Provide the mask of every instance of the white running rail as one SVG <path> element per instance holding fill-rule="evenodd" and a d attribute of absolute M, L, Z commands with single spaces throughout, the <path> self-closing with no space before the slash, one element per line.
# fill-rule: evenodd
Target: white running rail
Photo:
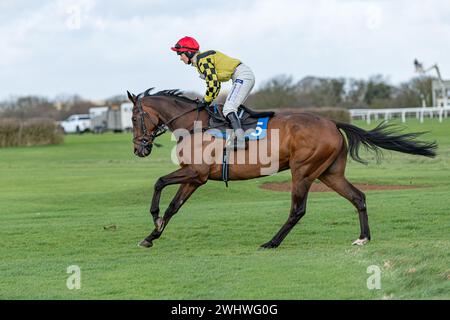
<path fill-rule="evenodd" d="M 370 124 L 372 120 L 377 120 L 384 117 L 384 120 L 389 120 L 395 117 L 401 118 L 402 122 L 406 122 L 407 117 L 415 116 L 422 123 L 426 115 L 432 118 L 436 116 L 439 120 L 439 122 L 442 122 L 443 118 L 448 118 L 448 114 L 450 110 L 450 106 L 445 107 L 406 108 L 384 109 L 350 109 L 349 111 L 352 119 L 361 119 L 367 121 L 368 124 Z"/>

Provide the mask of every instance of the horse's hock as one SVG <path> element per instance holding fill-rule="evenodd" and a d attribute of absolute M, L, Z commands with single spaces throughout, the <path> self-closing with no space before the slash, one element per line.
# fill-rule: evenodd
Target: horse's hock
<path fill-rule="evenodd" d="M 362 191 L 373 190 L 390 190 L 413 189 L 418 188 L 421 186 L 413 185 L 384 185 L 365 183 L 354 184 L 354 186 Z M 267 182 L 260 185 L 260 188 L 273 191 L 286 192 L 291 192 L 291 181 L 287 181 L 283 182 Z M 317 182 L 313 183 L 310 189 L 310 192 L 333 192 L 333 190 L 328 187 L 324 184 L 316 181 Z"/>

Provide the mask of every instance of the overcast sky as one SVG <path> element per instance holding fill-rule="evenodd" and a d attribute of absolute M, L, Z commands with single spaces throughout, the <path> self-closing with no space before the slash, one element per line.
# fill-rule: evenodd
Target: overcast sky
<path fill-rule="evenodd" d="M 159 89 L 179 88 L 203 93 L 205 85 L 193 68 L 184 65 L 170 49 L 179 38 L 188 35 L 195 37 L 200 43 L 202 50 L 215 49 L 240 59 L 254 70 L 257 79 L 256 86 L 275 75 L 287 74 L 298 80 L 306 76 L 367 78 L 375 74 L 387 75 L 394 85 L 414 77 L 413 60 L 416 56 L 426 67 L 438 63 L 444 78 L 450 79 L 450 0 L 401 0 L 397 1 L 329 0 L 298 1 L 294 0 L 246 0 L 208 1 L 136 0 L 121 1 L 91 0 L 0 0 L 0 99 L 27 94 L 37 94 L 52 98 L 60 94 L 79 94 L 86 98 L 100 99 L 123 93 L 128 89 L 136 93 L 153 86 Z"/>

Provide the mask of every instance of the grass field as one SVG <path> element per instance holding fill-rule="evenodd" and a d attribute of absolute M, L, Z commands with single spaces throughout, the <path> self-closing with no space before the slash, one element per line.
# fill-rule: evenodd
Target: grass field
<path fill-rule="evenodd" d="M 368 166 L 350 162 L 346 173 L 351 182 L 416 185 L 418 189 L 366 191 L 372 242 L 365 247 L 352 247 L 350 242 L 359 236 L 359 222 L 353 206 L 335 193 L 312 193 L 309 197 L 307 214 L 277 250 L 259 251 L 258 246 L 271 239 L 287 218 L 290 205 L 290 194 L 263 190 L 258 187 L 265 181 L 289 181 L 289 172 L 244 182 L 231 182 L 228 190 L 221 182 L 209 182 L 197 191 L 173 219 L 161 239 L 156 241 L 151 249 L 138 248 L 136 244 L 154 228 L 148 212 L 154 182 L 177 167 L 170 162 L 171 143 L 168 135 L 161 137 L 162 148 L 155 148 L 150 158 L 140 159 L 132 154 L 131 136 L 126 134 L 67 136 L 63 145 L 43 147 L 0 149 L 0 299 L 413 299 L 450 299 L 450 119 L 441 123 L 427 119 L 423 125 L 413 121 L 407 122 L 408 131 L 432 131 L 425 137 L 439 142 L 439 157 L 432 159 L 387 152 L 381 165 L 372 160 Z M 72 264 L 81 268 L 81 290 L 69 290 L 66 285 L 67 269 Z M 367 289 L 367 268 L 374 265 L 381 269 L 381 290 Z M 166 188 L 161 201 L 163 211 L 176 191 L 175 186 Z M 116 225 L 116 229 L 103 229 L 109 225 Z"/>

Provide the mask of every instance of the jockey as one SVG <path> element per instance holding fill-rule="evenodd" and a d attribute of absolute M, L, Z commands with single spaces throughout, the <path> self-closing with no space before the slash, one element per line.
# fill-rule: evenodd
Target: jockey
<path fill-rule="evenodd" d="M 239 106 L 244 103 L 253 87 L 255 82 L 255 77 L 251 69 L 239 60 L 230 57 L 218 51 L 212 50 L 200 52 L 200 47 L 198 43 L 194 38 L 188 37 L 183 37 L 170 49 L 176 52 L 180 56 L 180 60 L 186 64 L 194 66 L 200 74 L 200 78 L 206 80 L 207 89 L 201 103 L 202 108 L 208 106 L 219 94 L 221 87 L 221 82 L 225 82 L 231 79 L 233 83 L 232 88 L 226 99 L 223 109 L 223 113 L 225 117 L 229 122 L 234 130 L 237 140 L 237 148 L 241 149 L 245 148 L 245 142 L 244 133 L 237 112 Z M 231 144 L 232 140 L 227 140 L 227 145 Z"/>

